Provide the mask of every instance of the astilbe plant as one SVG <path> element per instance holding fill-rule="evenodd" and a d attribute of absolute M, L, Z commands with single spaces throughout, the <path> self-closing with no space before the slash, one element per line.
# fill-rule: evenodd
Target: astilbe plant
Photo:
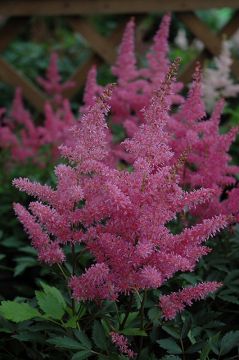
<path fill-rule="evenodd" d="M 61 76 L 58 69 L 58 64 L 59 58 L 57 53 L 53 52 L 51 55 L 48 68 L 46 74 L 45 78 L 43 77 L 38 77 L 37 80 L 38 82 L 48 95 L 49 96 L 51 97 L 54 104 L 60 106 L 65 97 L 63 92 L 69 89 L 70 89 L 75 86 L 75 85 L 74 81 L 70 80 L 66 81 L 63 83 L 62 82 Z"/>
<path fill-rule="evenodd" d="M 211 116 L 207 119 L 204 102 L 202 96 L 201 73 L 199 65 L 197 65 L 192 85 L 188 95 L 185 101 L 176 113 L 172 114 L 168 123 L 168 130 L 171 135 L 170 144 L 175 154 L 174 161 L 178 161 L 183 154 L 185 154 L 184 164 L 181 168 L 181 184 L 185 187 L 192 189 L 203 187 L 214 189 L 214 194 L 212 200 L 206 209 L 200 206 L 195 213 L 202 218 L 211 216 L 222 213 L 229 213 L 238 214 L 238 207 L 235 203 L 235 198 L 239 190 L 227 191 L 227 200 L 221 201 L 226 188 L 236 186 L 236 180 L 235 175 L 239 173 L 239 167 L 231 164 L 231 157 L 228 152 L 232 143 L 235 139 L 238 132 L 237 127 L 231 129 L 227 134 L 220 134 L 220 121 L 224 105 L 224 100 L 218 101 Z"/>
<path fill-rule="evenodd" d="M 60 107 L 54 110 L 52 104 L 46 101 L 45 105 L 43 119 L 41 119 L 39 124 L 37 124 L 30 112 L 25 108 L 20 87 L 16 91 L 11 110 L 9 115 L 6 111 L 2 111 L 2 120 L 0 128 L 0 149 L 9 151 L 11 156 L 8 162 L 18 162 L 23 163 L 30 160 L 44 167 L 45 159 L 43 153 L 44 147 L 48 146 L 50 149 L 50 154 L 51 160 L 55 160 L 59 157 L 58 146 L 64 141 L 66 141 L 68 128 L 72 126 L 76 121 L 71 110 L 70 104 L 68 100 L 63 100 Z"/>
<path fill-rule="evenodd" d="M 137 128 L 144 120 L 141 109 L 148 104 L 154 90 L 159 88 L 169 68 L 170 61 L 168 57 L 169 47 L 168 43 L 169 29 L 171 17 L 168 13 L 163 18 L 159 28 L 154 37 L 152 46 L 149 49 L 147 55 L 147 65 L 143 67 L 138 67 L 135 50 L 135 22 L 133 18 L 130 20 L 125 29 L 122 41 L 119 47 L 118 56 L 115 64 L 112 68 L 112 72 L 117 79 L 117 85 L 114 91 L 111 101 L 112 122 L 118 124 L 122 124 L 128 137 L 131 137 L 137 129 Z M 90 73 L 86 87 L 85 94 L 86 105 L 90 104 L 95 94 L 100 91 L 100 88 L 89 84 L 95 84 L 97 81 L 92 79 L 97 75 L 94 68 Z M 174 82 L 172 92 L 168 99 L 171 104 L 179 104 L 183 102 L 183 97 L 177 93 L 182 89 L 183 84 L 179 82 Z M 117 147 L 115 150 L 119 156 L 124 157 L 127 155 Z"/>
<path fill-rule="evenodd" d="M 181 185 L 192 190 L 202 187 L 210 188 L 214 190 L 213 200 L 207 208 L 199 207 L 194 213 L 202 219 L 222 213 L 227 214 L 233 213 L 238 217 L 238 208 L 237 204 L 239 191 L 237 188 L 226 192 L 227 189 L 235 187 L 236 183 L 235 175 L 239 173 L 239 167 L 231 164 L 231 158 L 228 152 L 239 130 L 235 127 L 226 134 L 220 134 L 220 121 L 223 110 L 224 101 L 219 99 L 211 116 L 207 118 L 203 93 L 202 78 L 200 66 L 197 64 L 191 86 L 187 96 L 183 97 L 177 94 L 181 84 L 176 82 L 172 87 L 167 102 L 172 105 L 179 104 L 177 108 L 170 112 L 168 121 L 166 125 L 169 136 L 169 143 L 174 153 L 171 162 L 183 162 L 181 169 Z M 165 15 L 158 31 L 154 38 L 154 43 L 147 56 L 148 63 L 146 68 L 137 68 L 134 44 L 134 23 L 133 18 L 127 25 L 119 51 L 118 58 L 112 70 L 118 81 L 111 100 L 112 111 L 111 122 L 121 124 L 126 132 L 126 137 L 131 137 L 145 120 L 141 108 L 149 103 L 154 88 L 162 82 L 163 77 L 169 66 L 168 53 L 168 38 L 170 19 L 170 15 Z M 96 73 L 95 68 L 90 72 L 85 92 L 85 107 L 93 101 L 94 95 L 103 90 L 96 84 Z M 125 151 L 121 144 L 112 143 L 111 148 L 112 157 L 117 161 L 123 160 L 130 164 L 134 161 L 131 153 Z M 229 67 L 225 72 L 223 79 L 227 77 Z M 108 140 L 112 142 L 112 137 Z"/>
<path fill-rule="evenodd" d="M 228 225 L 232 220 L 230 216 L 220 215 L 204 220 L 192 227 L 182 229 L 180 233 L 175 235 L 170 231 L 169 222 L 181 213 L 189 212 L 199 204 L 208 203 L 213 195 L 213 190 L 203 188 L 189 192 L 182 189 L 176 165 L 172 163 L 173 152 L 169 145 L 170 137 L 166 129 L 169 118 L 170 94 L 177 62 L 171 67 L 159 90 L 155 92 L 148 106 L 143 111 L 144 123 L 140 125 L 132 138 L 124 141 L 123 145 L 133 158 L 133 171 L 121 170 L 110 167 L 107 160 L 109 149 L 107 140 L 108 130 L 105 118 L 109 111 L 111 88 L 108 87 L 82 117 L 81 121 L 72 130 L 73 143 L 61 147 L 62 154 L 69 160 L 71 165 L 58 165 L 55 170 L 57 181 L 56 189 L 24 179 L 14 179 L 14 185 L 39 200 L 30 203 L 28 210 L 18 203 L 14 205 L 16 214 L 23 225 L 39 255 L 39 260 L 51 265 L 60 264 L 64 268 L 65 257 L 64 253 L 65 245 L 69 244 L 76 260 L 75 247 L 80 243 L 85 251 L 92 255 L 92 263 L 82 271 L 78 267 L 79 263 L 73 260 L 72 273 L 68 280 L 73 298 L 79 301 L 87 301 L 118 300 L 121 294 L 129 295 L 139 291 L 159 288 L 179 271 L 193 271 L 199 258 L 210 250 L 203 243 L 211 236 Z M 208 293 L 217 289 L 221 285 L 215 282 L 205 282 L 169 295 L 161 296 L 160 303 L 164 317 L 170 319 L 194 300 L 205 297 Z M 126 350 L 128 344 L 113 334 L 111 339 Z"/>

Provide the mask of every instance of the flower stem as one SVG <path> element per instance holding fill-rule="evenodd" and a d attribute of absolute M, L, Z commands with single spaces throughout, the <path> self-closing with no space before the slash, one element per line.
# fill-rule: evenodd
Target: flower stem
<path fill-rule="evenodd" d="M 133 292 L 132 294 L 131 292 L 130 297 L 126 313 L 125 314 L 124 318 L 120 326 L 119 325 L 119 330 L 123 330 L 127 320 L 130 313 L 133 301 Z"/>

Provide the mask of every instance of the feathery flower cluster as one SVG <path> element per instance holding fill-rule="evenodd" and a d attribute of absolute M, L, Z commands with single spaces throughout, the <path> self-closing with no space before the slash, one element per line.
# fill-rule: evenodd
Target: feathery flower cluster
<path fill-rule="evenodd" d="M 112 121 L 123 125 L 128 137 L 131 137 L 137 129 L 137 128 L 144 120 L 141 110 L 144 106 L 148 105 L 150 99 L 155 89 L 159 88 L 169 68 L 169 63 L 168 54 L 169 50 L 168 41 L 169 29 L 171 18 L 167 13 L 163 18 L 159 28 L 153 40 L 153 44 L 146 55 L 147 59 L 147 66 L 140 68 L 137 65 L 135 50 L 135 23 L 133 17 L 127 24 L 119 50 L 118 57 L 116 63 L 112 68 L 112 72 L 117 78 L 117 85 L 114 91 L 111 101 Z M 182 89 L 183 83 L 175 82 L 172 88 L 172 94 L 168 97 L 168 101 L 172 104 L 179 104 L 183 102 L 183 97 L 177 93 Z M 90 74 L 88 84 L 86 87 L 86 96 L 87 100 L 86 105 L 88 105 L 95 94 L 93 90 L 99 91 L 100 89 L 95 86 L 91 87 L 89 83 L 93 81 L 92 78 L 95 73 L 95 70 Z M 125 153 L 116 146 L 114 150 L 118 156 L 127 157 Z"/>
<path fill-rule="evenodd" d="M 176 114 L 172 114 L 168 123 L 168 130 L 172 136 L 170 143 L 175 154 L 174 162 L 178 160 L 182 154 L 187 153 L 184 165 L 181 170 L 181 184 L 192 189 L 203 187 L 214 189 L 214 197 L 205 211 L 204 207 L 197 209 L 197 214 L 201 217 L 210 217 L 222 213 L 238 213 L 238 206 L 233 209 L 230 205 L 232 198 L 229 191 L 227 202 L 220 200 L 224 189 L 229 185 L 235 185 L 236 181 L 234 176 L 239 172 L 239 167 L 230 164 L 231 158 L 228 151 L 238 132 L 238 128 L 234 128 L 225 134 L 220 134 L 219 123 L 224 104 L 224 100 L 220 100 L 216 105 L 214 110 L 210 118 L 206 119 L 206 113 L 202 96 L 200 67 L 196 67 L 194 78 L 189 94 L 183 105 L 179 109 Z"/>
<path fill-rule="evenodd" d="M 228 153 L 230 147 L 238 131 L 237 127 L 226 134 L 222 135 L 219 130 L 220 118 L 223 108 L 223 100 L 218 102 L 210 118 L 206 119 L 206 115 L 201 82 L 201 71 L 198 65 L 195 71 L 194 80 L 186 100 L 176 94 L 181 84 L 174 85 L 171 89 L 171 93 L 167 100 L 169 104 L 182 103 L 178 110 L 170 115 L 167 124 L 168 131 L 171 136 L 169 142 L 174 154 L 173 163 L 177 163 L 182 155 L 186 154 L 184 163 L 181 167 L 181 184 L 192 189 L 197 189 L 201 187 L 211 187 L 214 191 L 214 201 L 210 202 L 206 215 L 204 207 L 197 209 L 197 215 L 205 218 L 222 213 L 238 213 L 238 207 L 233 199 L 239 191 L 229 192 L 227 201 L 220 202 L 222 194 L 227 186 L 235 185 L 235 174 L 239 173 L 239 168 L 230 164 L 231 159 Z M 148 68 L 137 69 L 134 45 L 134 22 L 132 18 L 128 24 L 120 47 L 117 61 L 111 70 L 118 79 L 118 83 L 115 88 L 111 103 L 112 109 L 112 121 L 123 125 L 129 138 L 133 136 L 140 124 L 144 123 L 144 117 L 141 109 L 149 103 L 153 90 L 160 83 L 169 66 L 168 55 L 168 38 L 170 19 L 170 15 L 165 15 L 158 31 L 154 38 L 154 43 L 147 56 L 148 62 Z M 95 68 L 90 73 L 85 98 L 85 104 L 91 104 L 95 94 L 99 94 L 103 90 L 96 84 L 96 73 Z M 133 162 L 132 155 L 123 150 L 121 144 L 113 144 L 111 149 L 112 157 L 125 160 L 129 163 Z M 228 64 L 227 69 L 223 76 L 215 76 L 221 79 L 228 79 L 230 62 L 224 60 L 225 54 L 217 62 L 220 69 L 224 71 L 224 63 Z M 225 48 L 228 56 L 228 47 Z M 109 135 L 108 140 L 111 140 Z"/>
<path fill-rule="evenodd" d="M 166 130 L 169 119 L 170 101 L 177 61 L 171 67 L 159 90 L 155 92 L 148 105 L 143 111 L 143 124 L 139 126 L 131 139 L 127 139 L 122 144 L 133 160 L 133 171 L 125 170 L 121 171 L 108 165 L 109 148 L 107 139 L 108 130 L 105 118 L 109 110 L 109 103 L 112 89 L 107 88 L 86 111 L 79 122 L 72 130 L 72 143 L 61 147 L 62 154 L 67 157 L 72 165 L 58 165 L 55 171 L 58 182 L 56 190 L 36 183 L 32 183 L 27 179 L 18 179 L 13 182 L 19 189 L 37 197 L 39 201 L 31 202 L 28 210 L 18 204 L 15 205 L 15 211 L 30 237 L 33 245 L 38 251 L 40 260 L 51 264 L 64 261 L 63 250 L 65 245 L 81 243 L 94 259 L 94 263 L 82 273 L 74 275 L 68 283 L 76 300 L 116 300 L 121 293 L 128 294 L 136 290 L 158 288 L 178 271 L 193 271 L 199 258 L 210 250 L 203 243 L 209 237 L 227 226 L 230 221 L 229 216 L 219 215 L 208 219 L 175 235 L 171 233 L 168 224 L 180 213 L 189 212 L 200 204 L 208 202 L 215 192 L 210 189 L 199 189 L 189 193 L 181 188 L 179 177 L 172 161 L 174 155 L 170 146 L 170 137 Z M 215 283 L 207 286 L 208 292 L 215 289 Z M 206 285 L 201 290 L 202 297 L 206 292 Z M 192 295 L 191 299 L 196 299 L 200 296 Z"/>
<path fill-rule="evenodd" d="M 188 287 L 178 292 L 174 292 L 168 295 L 161 296 L 160 301 L 160 305 L 162 309 L 165 319 L 169 320 L 174 318 L 178 312 L 180 312 L 184 309 L 186 305 L 191 305 L 193 300 L 199 300 L 205 298 L 208 294 L 208 293 L 216 291 L 222 284 L 215 282 L 206 282 L 197 285 Z"/>
<path fill-rule="evenodd" d="M 114 332 L 111 332 L 110 334 L 112 342 L 113 343 L 118 347 L 121 353 L 125 355 L 129 358 L 133 358 L 137 356 L 138 355 L 129 348 L 129 347 L 127 338 L 124 336 Z"/>
<path fill-rule="evenodd" d="M 239 167 L 230 164 L 231 160 L 228 151 L 238 132 L 237 127 L 225 134 L 220 134 L 219 124 L 223 106 L 222 99 L 217 103 L 211 117 L 207 120 L 202 90 L 201 71 L 197 64 L 193 82 L 186 100 L 176 94 L 180 87 L 178 83 L 171 88 L 171 92 L 167 99 L 168 104 L 182 103 L 178 109 L 170 114 L 167 124 L 167 129 L 170 135 L 169 143 L 174 153 L 172 160 L 174 164 L 181 163 L 181 185 L 193 190 L 202 187 L 212 188 L 214 192 L 213 200 L 205 212 L 204 206 L 198 208 L 195 214 L 202 218 L 210 217 L 221 213 L 228 214 L 232 213 L 238 215 L 238 207 L 234 198 L 238 191 L 228 192 L 226 201 L 221 202 L 222 195 L 228 186 L 236 186 L 235 176 L 239 171 Z M 168 68 L 168 39 L 170 16 L 166 14 L 154 39 L 154 44 L 147 55 L 148 63 L 148 68 L 137 69 L 134 45 L 134 22 L 132 18 L 128 24 L 120 47 L 117 61 L 111 70 L 118 78 L 118 83 L 115 88 L 111 101 L 112 111 L 112 121 L 123 125 L 129 138 L 133 136 L 140 125 L 144 123 L 144 116 L 141 109 L 149 103 L 154 87 L 162 83 L 162 79 Z M 94 68 L 90 74 L 86 91 L 88 104 L 94 98 L 93 94 L 102 91 L 96 84 L 96 73 Z M 111 149 L 112 157 L 132 163 L 134 158 L 129 152 L 125 152 L 121 144 L 112 144 Z M 224 76 L 216 76 L 222 79 L 227 78 L 227 69 Z M 179 159 L 184 155 L 184 162 Z"/>
<path fill-rule="evenodd" d="M 51 158 L 54 159 L 59 156 L 58 147 L 62 142 L 66 141 L 68 128 L 72 126 L 75 122 L 75 119 L 71 111 L 71 108 L 68 100 L 64 100 L 58 110 L 54 111 L 50 103 L 46 102 L 45 107 L 44 117 L 42 125 L 37 125 L 28 110 L 24 106 L 21 91 L 18 87 L 16 91 L 10 115 L 5 114 L 1 114 L 3 117 L 0 128 L 0 148 L 9 150 L 11 154 L 11 160 L 20 162 L 24 162 L 30 159 L 39 164 L 44 165 L 41 151 L 44 146 L 50 145 L 51 151 Z"/>
<path fill-rule="evenodd" d="M 52 99 L 52 100 L 55 104 L 56 105 L 61 106 L 62 102 L 64 98 L 63 94 L 65 90 L 69 89 L 75 86 L 74 82 L 69 80 L 63 83 L 61 81 L 61 77 L 58 68 L 58 55 L 55 51 L 51 55 L 49 65 L 46 74 L 46 78 L 40 77 L 36 78 L 38 82 L 45 91 Z"/>

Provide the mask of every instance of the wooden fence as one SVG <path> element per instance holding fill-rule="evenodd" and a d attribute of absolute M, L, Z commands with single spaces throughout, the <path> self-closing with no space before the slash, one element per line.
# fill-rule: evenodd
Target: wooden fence
<path fill-rule="evenodd" d="M 0 0 L 0 14 L 8 19 L 2 28 L 0 28 L 0 52 L 3 52 L 11 41 L 25 29 L 31 16 L 64 16 L 69 24 L 75 32 L 79 32 L 86 40 L 92 50 L 92 54 L 83 65 L 76 69 L 71 78 L 75 83 L 76 87 L 65 92 L 65 96 L 69 98 L 75 95 L 75 94 L 84 83 L 88 71 L 94 63 L 98 63 L 105 62 L 110 65 L 114 63 L 116 56 L 116 50 L 122 36 L 125 22 L 121 22 L 111 36 L 106 38 L 99 34 L 92 26 L 86 16 L 96 14 L 122 14 L 130 16 L 134 15 L 138 16 L 139 21 L 149 13 L 161 13 L 167 11 L 175 11 L 178 18 L 190 31 L 194 36 L 203 42 L 204 48 L 198 56 L 189 64 L 180 77 L 182 81 L 186 82 L 190 80 L 196 61 L 202 62 L 209 56 L 216 56 L 220 54 L 222 40 L 225 35 L 228 39 L 234 34 L 239 27 L 239 0 L 171 0 L 167 1 L 155 0 L 49 0 Z M 36 109 L 42 111 L 46 96 L 43 91 L 34 85 L 26 76 L 19 72 L 2 57 L 0 57 L 0 79 L 13 87 L 20 86 L 24 95 Z M 195 10 L 202 9 L 207 9 L 214 8 L 230 7 L 236 10 L 234 15 L 218 34 L 213 33 L 204 22 L 203 22 L 195 15 Z M 239 61 L 235 59 L 232 66 L 232 70 L 235 76 L 239 78 Z"/>

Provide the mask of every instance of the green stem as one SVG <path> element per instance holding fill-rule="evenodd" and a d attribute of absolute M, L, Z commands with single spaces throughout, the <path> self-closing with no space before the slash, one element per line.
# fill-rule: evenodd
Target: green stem
<path fill-rule="evenodd" d="M 118 321 L 119 326 L 120 328 L 120 318 L 118 308 L 116 303 L 114 300 L 114 304 L 116 311 L 116 313 Z"/>
<path fill-rule="evenodd" d="M 182 352 L 183 360 L 185 360 L 185 351 L 182 337 L 180 337 L 180 342 L 182 350 Z"/>
<path fill-rule="evenodd" d="M 143 330 L 144 328 L 144 307 L 147 295 L 147 291 L 145 289 L 143 296 L 140 309 L 139 311 L 140 315 L 140 329 Z"/>
<path fill-rule="evenodd" d="M 73 277 L 75 275 L 76 265 L 76 261 L 75 246 L 73 245 L 71 245 L 71 249 L 72 261 L 72 273 Z"/>
<path fill-rule="evenodd" d="M 75 247 L 73 244 L 71 247 L 72 263 L 72 275 L 74 276 L 76 272 L 76 260 Z M 76 307 L 75 300 L 72 296 L 71 300 L 72 306 L 72 310 L 74 316 L 76 313 Z"/>
<path fill-rule="evenodd" d="M 59 264 L 57 264 L 57 265 L 60 270 L 60 271 L 63 275 L 66 281 L 67 279 L 68 281 L 68 277 L 64 271 L 62 266 Z"/>
<path fill-rule="evenodd" d="M 123 330 L 127 320 L 130 313 L 133 301 L 133 292 L 132 294 L 131 292 L 130 297 L 127 309 L 123 320 L 120 326 L 119 325 L 119 330 Z"/>
<path fill-rule="evenodd" d="M 139 311 L 140 317 L 140 329 L 143 330 L 144 330 L 144 307 L 147 295 L 147 290 L 144 290 L 143 298 L 142 299 L 141 306 Z M 139 353 L 140 353 L 143 346 L 143 338 L 141 335 L 139 347 L 140 349 Z"/>

